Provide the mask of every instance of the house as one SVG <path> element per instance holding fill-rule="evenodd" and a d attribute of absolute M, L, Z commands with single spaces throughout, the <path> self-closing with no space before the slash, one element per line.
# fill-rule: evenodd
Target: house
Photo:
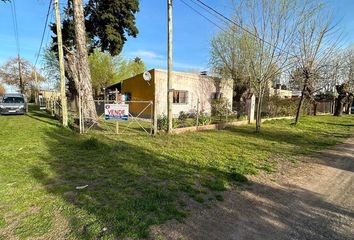
<path fill-rule="evenodd" d="M 278 89 L 271 88 L 270 90 L 270 94 L 268 95 L 273 96 L 277 96 L 283 99 L 286 98 L 292 98 L 293 94 L 294 93 L 290 90 Z"/>
<path fill-rule="evenodd" d="M 172 76 L 173 101 L 172 110 L 174 117 L 177 117 L 181 111 L 188 113 L 194 113 L 198 109 L 208 114 L 211 114 L 211 106 L 212 100 L 218 96 L 226 97 L 232 105 L 233 90 L 232 81 L 230 80 L 225 81 L 202 74 L 181 72 L 173 72 Z M 155 107 L 153 110 L 156 116 L 167 115 L 167 70 L 153 69 L 148 71 L 151 76 L 151 80 L 144 80 L 143 73 L 124 80 L 107 88 L 106 90 L 111 91 L 117 89 L 118 91 L 126 96 L 126 100 L 129 104 L 129 109 L 131 113 L 137 115 L 142 111 L 141 116 L 147 117 L 151 117 L 152 111 L 147 109 L 143 111 L 146 106 L 147 105 L 143 101 L 152 101 Z"/>

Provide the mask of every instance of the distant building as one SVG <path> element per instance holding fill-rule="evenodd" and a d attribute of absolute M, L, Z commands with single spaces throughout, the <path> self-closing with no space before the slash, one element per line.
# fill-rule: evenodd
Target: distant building
<path fill-rule="evenodd" d="M 217 84 L 214 78 L 203 74 L 179 72 L 172 72 L 172 79 L 173 99 L 172 110 L 173 114 L 176 118 L 181 111 L 188 113 L 196 112 L 198 103 L 199 101 L 199 110 L 209 114 L 211 113 L 211 103 L 214 98 L 221 95 L 229 100 L 230 104 L 232 104 L 233 91 L 232 80 L 220 81 L 222 84 Z M 143 110 L 145 105 L 136 101 L 152 101 L 155 107 L 154 111 L 157 116 L 163 115 L 167 115 L 167 71 L 165 70 L 153 69 L 149 71 L 152 79 L 148 81 L 144 80 L 143 74 L 140 74 L 122 81 L 107 88 L 106 90 L 111 91 L 116 89 L 121 93 L 125 95 L 127 101 L 133 101 L 129 104 L 130 112 L 133 114 L 137 114 Z M 142 116 L 152 116 L 148 110 L 143 112 Z"/>
<path fill-rule="evenodd" d="M 293 91 L 289 90 L 278 89 L 270 88 L 270 96 L 277 96 L 281 98 L 292 98 L 293 94 Z"/>

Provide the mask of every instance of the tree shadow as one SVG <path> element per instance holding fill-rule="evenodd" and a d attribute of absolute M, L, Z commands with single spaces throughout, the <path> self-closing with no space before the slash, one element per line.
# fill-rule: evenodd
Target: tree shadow
<path fill-rule="evenodd" d="M 274 145 L 269 147 L 269 144 L 265 144 L 264 150 L 275 153 L 284 154 L 290 154 L 294 156 L 310 156 L 312 161 L 336 168 L 349 171 L 353 171 L 354 153 L 354 144 L 346 142 L 336 145 L 339 142 L 344 141 L 353 135 L 349 132 L 346 133 L 326 132 L 319 133 L 317 129 L 306 129 L 307 133 L 304 134 L 302 131 L 297 132 L 289 131 L 289 129 L 283 129 L 276 131 L 272 131 L 271 128 L 264 128 L 261 133 L 255 133 L 252 129 L 244 127 L 239 128 L 233 127 L 227 129 L 227 130 L 251 140 L 257 141 L 260 146 L 262 142 L 272 142 Z M 325 154 L 318 152 L 325 150 Z"/>
<path fill-rule="evenodd" d="M 34 119 L 43 123 L 44 123 L 54 126 L 59 126 L 59 123 L 54 122 L 49 120 L 45 120 L 43 119 L 48 119 L 49 116 L 48 115 L 46 112 L 34 111 L 32 111 L 26 114 L 26 116 L 30 118 Z"/>
<path fill-rule="evenodd" d="M 202 212 L 197 218 L 193 218 L 182 225 L 173 223 L 164 225 L 158 230 L 159 234 L 169 236 L 171 231 L 182 239 L 263 239 L 275 240 L 280 239 L 322 239 L 335 240 L 350 239 L 352 228 L 351 223 L 354 219 L 354 211 L 340 206 L 327 201 L 322 195 L 297 186 L 284 184 L 280 185 L 274 185 L 251 182 L 249 189 L 241 193 L 232 192 L 225 201 L 209 211 Z"/>
<path fill-rule="evenodd" d="M 69 220 L 71 230 L 68 237 L 74 236 L 80 239 L 94 239 L 102 237 L 116 239 L 121 237 L 134 238 L 144 238 L 148 236 L 150 226 L 163 223 L 168 220 L 173 219 L 182 220 L 186 215 L 186 206 L 188 201 L 199 202 L 210 202 L 215 201 L 215 192 L 225 190 L 226 181 L 247 181 L 246 177 L 235 169 L 231 172 L 225 172 L 209 167 L 203 167 L 186 162 L 169 155 L 116 139 L 87 138 L 61 128 L 56 128 L 46 133 L 48 151 L 50 152 L 50 160 L 47 155 L 42 159 L 49 167 L 49 171 L 40 166 L 32 166 L 31 175 L 44 186 L 48 192 L 62 199 L 65 203 L 60 208 L 64 209 L 63 213 Z"/>

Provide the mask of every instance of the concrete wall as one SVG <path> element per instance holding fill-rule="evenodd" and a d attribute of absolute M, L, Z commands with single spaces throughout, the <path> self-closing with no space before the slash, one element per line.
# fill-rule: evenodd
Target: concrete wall
<path fill-rule="evenodd" d="M 217 91 L 216 85 L 214 81 L 211 77 L 199 75 L 199 74 L 179 72 L 173 72 L 172 81 L 172 87 L 174 90 L 187 91 L 188 93 L 188 98 L 187 103 L 175 103 L 172 105 L 173 115 L 177 117 L 181 111 L 188 112 L 192 113 L 196 111 L 197 107 L 198 97 L 200 102 L 199 106 L 199 110 L 203 110 L 210 114 L 211 110 L 212 95 Z M 155 90 L 156 111 L 157 115 L 167 114 L 167 71 L 165 70 L 154 69 Z M 230 104 L 232 104 L 232 98 L 233 94 L 232 81 L 223 81 L 223 84 L 221 84 L 220 92 L 223 93 L 223 96 L 229 99 Z"/>

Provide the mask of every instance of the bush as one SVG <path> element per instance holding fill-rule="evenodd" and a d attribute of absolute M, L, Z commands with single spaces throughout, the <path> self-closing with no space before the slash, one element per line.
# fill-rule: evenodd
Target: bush
<path fill-rule="evenodd" d="M 159 116 L 157 120 L 157 129 L 159 130 L 163 130 L 167 131 L 168 127 L 168 120 L 166 115 L 163 114 Z M 177 122 L 176 119 L 173 119 L 172 126 L 174 128 L 178 127 L 177 126 Z"/>
<path fill-rule="evenodd" d="M 186 125 L 187 120 L 188 116 L 188 114 L 182 111 L 179 113 L 178 122 L 179 127 L 185 127 Z"/>
<path fill-rule="evenodd" d="M 232 112 L 231 110 L 231 106 L 227 98 L 221 97 L 221 98 L 213 100 L 211 104 L 212 110 L 212 115 L 215 116 L 220 117 L 221 120 L 221 118 L 231 114 Z"/>
<path fill-rule="evenodd" d="M 300 99 L 298 98 L 293 98 L 283 99 L 278 96 L 272 96 L 266 99 L 265 100 L 263 106 L 262 117 L 270 117 L 291 116 L 295 116 L 298 106 Z M 307 114 L 309 111 L 311 107 L 310 102 L 309 100 L 305 100 L 302 109 L 302 114 Z"/>
<path fill-rule="evenodd" d="M 194 117 L 194 124 L 197 125 L 207 125 L 211 123 L 211 117 L 207 115 L 204 111 L 200 111 L 199 114 L 198 119 L 198 123 L 197 120 L 197 115 L 198 115 L 197 113 Z"/>

